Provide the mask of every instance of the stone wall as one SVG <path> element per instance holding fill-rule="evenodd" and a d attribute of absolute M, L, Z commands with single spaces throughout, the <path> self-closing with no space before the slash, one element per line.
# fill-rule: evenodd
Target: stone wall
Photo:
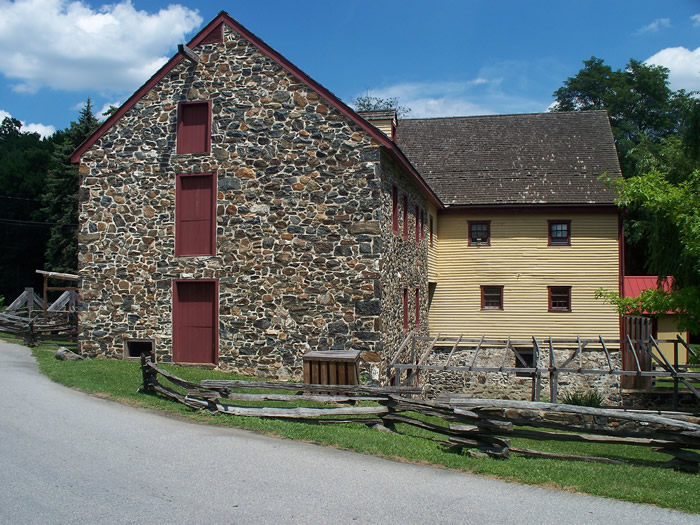
<path fill-rule="evenodd" d="M 219 280 L 219 366 L 232 371 L 283 378 L 300 376 L 302 353 L 314 349 L 371 349 L 383 354 L 396 340 L 400 296 L 395 289 L 403 283 L 425 290 L 426 257 L 413 246 L 403 245 L 391 236 L 391 184 L 405 185 L 397 169 L 381 156 L 378 144 L 319 95 L 226 26 L 224 43 L 198 46 L 199 65 L 182 60 L 83 155 L 81 165 L 79 254 L 80 290 L 80 344 L 86 354 L 121 357 L 126 338 L 153 339 L 159 360 L 172 360 L 172 280 L 214 278 Z M 209 257 L 175 257 L 174 249 L 176 173 L 217 173 L 217 255 Z M 175 154 L 178 102 L 208 100 L 212 103 L 211 153 Z M 419 201 L 418 193 L 409 187 L 411 205 Z M 427 330 L 427 311 L 422 315 Z"/>
<path fill-rule="evenodd" d="M 472 372 L 430 371 L 423 374 L 422 383 L 425 397 L 434 398 L 445 392 L 461 392 L 470 394 L 473 398 L 503 398 L 521 400 L 530 400 L 532 392 L 532 380 L 530 376 L 522 377 L 514 373 L 496 372 Z M 593 389 L 604 397 L 606 405 L 618 405 L 621 401 L 620 376 L 561 373 L 558 380 L 558 397 L 578 392 L 583 393 Z M 502 364 L 506 367 L 515 367 L 515 357 L 511 351 L 503 363 L 504 348 L 500 348 L 482 348 L 474 367 L 492 367 L 499 368 Z M 586 352 L 582 354 L 581 367 L 585 369 L 608 369 L 606 355 L 602 352 Z M 549 355 L 540 355 L 538 366 L 545 369 L 542 375 L 542 401 L 549 400 L 549 373 L 546 368 L 549 364 Z M 475 352 L 467 349 L 455 351 L 449 366 L 470 366 Z M 444 364 L 451 348 L 442 348 L 432 353 L 426 364 Z M 557 364 L 565 362 L 571 354 L 570 350 L 555 350 L 554 353 Z M 621 368 L 621 355 L 619 351 L 609 353 L 614 367 Z M 578 367 L 578 359 L 569 366 Z"/>

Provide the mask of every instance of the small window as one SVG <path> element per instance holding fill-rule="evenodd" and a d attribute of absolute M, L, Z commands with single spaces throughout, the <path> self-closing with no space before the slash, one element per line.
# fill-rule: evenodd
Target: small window
<path fill-rule="evenodd" d="M 415 324 L 416 328 L 420 328 L 420 287 L 416 287 L 415 292 Z"/>
<path fill-rule="evenodd" d="M 152 355 L 154 351 L 154 340 L 150 339 L 126 339 L 124 342 L 124 359 L 135 359 L 140 358 L 141 354 L 145 354 L 148 356 Z"/>
<path fill-rule="evenodd" d="M 431 214 L 429 217 L 429 242 L 431 247 L 433 247 L 433 217 Z"/>
<path fill-rule="evenodd" d="M 409 321 L 408 314 L 409 310 L 408 299 L 408 288 L 404 286 L 403 291 L 403 330 L 408 332 L 409 326 Z"/>
<path fill-rule="evenodd" d="M 503 310 L 503 286 L 485 286 L 481 285 L 481 310 Z"/>
<path fill-rule="evenodd" d="M 211 131 L 210 104 L 206 101 L 202 102 L 184 102 L 180 103 L 178 111 L 177 144 L 177 154 L 200 153 L 207 153 L 210 151 Z"/>
<path fill-rule="evenodd" d="M 556 221 L 550 220 L 548 222 L 549 236 L 548 234 L 549 245 L 571 245 L 571 220 L 561 221 Z"/>
<path fill-rule="evenodd" d="M 392 231 L 394 235 L 398 235 L 399 230 L 399 226 L 398 207 L 399 206 L 398 199 L 398 190 L 396 186 L 392 186 Z"/>
<path fill-rule="evenodd" d="M 548 286 L 548 295 L 549 311 L 558 311 L 571 312 L 571 287 L 563 286 Z"/>
<path fill-rule="evenodd" d="M 469 245 L 490 245 L 490 221 L 468 221 L 469 233 Z"/>
<path fill-rule="evenodd" d="M 533 349 L 514 349 L 515 357 L 515 368 L 535 368 L 534 353 Z M 528 377 L 531 375 L 528 373 L 516 372 L 516 376 L 519 377 L 525 376 Z"/>
<path fill-rule="evenodd" d="M 408 240 L 408 196 L 404 194 L 403 199 L 403 240 L 406 241 Z"/>

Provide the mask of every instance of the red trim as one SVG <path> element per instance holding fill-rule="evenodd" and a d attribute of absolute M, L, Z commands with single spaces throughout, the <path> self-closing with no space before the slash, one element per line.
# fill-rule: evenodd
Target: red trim
<path fill-rule="evenodd" d="M 195 282 L 205 283 L 206 282 L 213 282 L 215 287 L 214 293 L 215 297 L 213 327 L 214 363 L 212 364 L 218 365 L 219 361 L 219 310 L 220 304 L 219 279 L 172 279 L 172 311 L 175 312 L 176 290 L 177 283 L 184 282 L 188 283 Z M 175 338 L 176 326 L 173 318 L 171 316 L 172 337 Z M 173 352 L 173 361 L 175 361 L 174 350 Z"/>
<path fill-rule="evenodd" d="M 468 221 L 468 245 L 471 246 L 473 245 L 478 246 L 490 246 L 490 221 Z M 472 226 L 479 226 L 484 224 L 486 227 L 486 242 L 472 242 Z"/>
<path fill-rule="evenodd" d="M 433 216 L 429 214 L 429 238 L 430 246 L 433 247 Z"/>
<path fill-rule="evenodd" d="M 181 102 L 178 104 L 177 123 L 176 152 L 178 154 L 192 154 L 205 153 L 207 154 L 211 152 L 211 141 L 212 119 L 212 104 L 210 100 L 205 100 L 203 101 L 191 101 Z M 181 137 L 183 126 L 183 106 L 193 106 L 196 105 L 207 105 L 207 117 L 205 135 L 205 147 L 204 151 L 182 151 L 183 149 L 187 149 L 187 145 L 182 142 Z"/>
<path fill-rule="evenodd" d="M 203 44 L 208 44 L 223 43 L 223 24 L 220 24 L 212 30 L 200 43 Z"/>
<path fill-rule="evenodd" d="M 222 11 L 208 24 L 188 43 L 187 47 L 194 48 L 207 38 L 210 32 L 222 23 L 226 24 L 292 75 L 296 77 L 313 90 L 332 104 L 338 111 L 370 135 L 374 140 L 384 147 L 392 159 L 405 169 L 413 180 L 426 195 L 433 204 L 441 210 L 444 206 L 440 200 L 394 142 L 371 124 L 361 117 L 353 110 L 325 88 L 231 17 L 228 13 Z M 75 150 L 71 157 L 71 163 L 79 163 L 82 155 L 118 120 L 185 57 L 177 53 L 141 87 L 109 118 L 99 127 L 97 131 Z"/>
<path fill-rule="evenodd" d="M 571 220 L 547 220 L 548 224 L 547 228 L 548 234 L 548 246 L 571 246 L 571 239 L 572 235 L 571 230 Z M 557 225 L 561 225 L 566 224 L 566 231 L 567 233 L 566 242 L 559 242 L 561 241 L 553 242 L 552 239 L 552 226 Z"/>
<path fill-rule="evenodd" d="M 572 312 L 572 297 L 571 286 L 548 286 L 548 311 L 553 312 Z M 553 295 L 552 290 L 556 288 L 561 290 L 566 289 L 568 293 L 568 308 L 560 307 L 553 307 L 552 302 L 552 297 Z M 562 297 L 564 294 L 556 294 L 557 297 Z"/>
<path fill-rule="evenodd" d="M 504 310 L 504 285 L 480 285 L 481 297 L 481 310 Z M 498 289 L 500 292 L 500 296 L 499 300 L 501 305 L 497 307 L 493 306 L 486 306 L 486 289 L 492 289 L 490 290 Z M 494 294 L 488 294 L 491 296 Z"/>
<path fill-rule="evenodd" d="M 217 180 L 217 176 L 215 172 L 207 173 L 186 173 L 176 174 L 176 181 L 175 232 L 175 256 L 216 256 L 216 221 L 217 199 L 217 191 L 218 185 Z M 182 212 L 181 208 L 182 204 L 181 199 L 178 199 L 181 193 L 181 177 L 212 177 L 211 225 L 212 231 L 210 252 L 198 254 L 192 253 L 183 253 L 179 242 L 178 231 L 178 217 Z"/>
<path fill-rule="evenodd" d="M 442 210 L 442 213 L 449 214 L 460 214 L 480 212 L 487 213 L 511 213 L 515 211 L 519 213 L 565 213 L 569 214 L 578 213 L 602 213 L 619 212 L 619 208 L 613 205 L 583 205 L 579 204 L 569 205 L 525 204 L 527 205 L 460 205 L 450 206 Z"/>

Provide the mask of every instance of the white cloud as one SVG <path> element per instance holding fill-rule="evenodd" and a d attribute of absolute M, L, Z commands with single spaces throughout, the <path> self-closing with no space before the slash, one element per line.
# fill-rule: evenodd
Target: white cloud
<path fill-rule="evenodd" d="M 637 32 L 638 33 L 658 32 L 662 28 L 671 28 L 671 22 L 669 18 L 658 18 L 651 23 L 639 29 Z"/>
<path fill-rule="evenodd" d="M 669 69 L 669 83 L 671 88 L 675 90 L 684 89 L 688 91 L 695 90 L 700 90 L 700 46 L 692 51 L 683 47 L 674 47 L 670 48 L 665 48 L 647 59 L 645 63 L 663 66 Z"/>
<path fill-rule="evenodd" d="M 95 114 L 96 118 L 101 121 L 107 118 L 104 114 L 111 106 L 118 107 L 124 102 L 118 100 L 117 101 L 105 103 Z"/>
<path fill-rule="evenodd" d="M 103 93 L 130 92 L 144 82 L 167 60 L 167 55 L 175 45 L 184 41 L 186 35 L 201 24 L 202 19 L 197 12 L 179 5 L 170 5 L 154 14 L 136 10 L 130 0 L 124 0 L 95 9 L 83 1 L 51 0 L 17 0 L 13 2 L 0 1 L 0 72 L 17 83 L 12 87 L 16 92 L 33 93 L 43 87 L 70 91 L 74 90 L 95 89 Z"/>
<path fill-rule="evenodd" d="M 700 14 L 696 14 L 696 15 L 691 16 L 691 20 L 693 21 L 693 25 L 697 27 L 700 26 Z"/>
<path fill-rule="evenodd" d="M 543 111 L 547 104 L 527 99 L 521 96 L 504 94 L 502 88 L 504 78 L 480 75 L 472 80 L 461 82 L 425 82 L 403 83 L 371 90 L 359 94 L 359 96 L 369 95 L 380 98 L 398 98 L 400 105 L 412 109 L 406 118 L 421 118 L 463 116 L 529 111 Z"/>
<path fill-rule="evenodd" d="M 54 126 L 50 125 L 46 125 L 38 123 L 30 123 L 26 125 L 24 121 L 20 121 L 21 123 L 21 131 L 24 132 L 37 133 L 44 138 L 49 136 L 53 134 L 56 130 Z M 0 122 L 2 122 L 5 118 L 12 117 L 12 115 L 6 111 L 0 109 Z"/>

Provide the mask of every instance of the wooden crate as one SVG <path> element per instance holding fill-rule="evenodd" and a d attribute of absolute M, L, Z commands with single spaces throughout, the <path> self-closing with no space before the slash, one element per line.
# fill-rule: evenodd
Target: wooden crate
<path fill-rule="evenodd" d="M 359 385 L 359 367 L 360 351 L 312 351 L 303 355 L 304 377 L 304 382 L 308 384 L 335 385 Z"/>

